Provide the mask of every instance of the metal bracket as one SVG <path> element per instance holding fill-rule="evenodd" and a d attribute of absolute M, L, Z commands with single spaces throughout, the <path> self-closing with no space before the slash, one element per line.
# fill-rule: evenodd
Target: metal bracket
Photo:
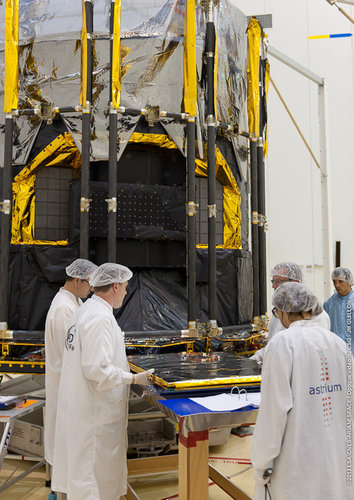
<path fill-rule="evenodd" d="M 261 317 L 259 316 L 254 316 L 252 319 L 253 331 L 259 331 L 263 329 L 263 322 Z"/>
<path fill-rule="evenodd" d="M 8 330 L 7 331 L 8 326 L 6 321 L 4 322 L 0 322 L 0 339 L 5 339 L 12 338 L 13 336 L 13 332 Z"/>
<path fill-rule="evenodd" d="M 107 201 L 108 207 L 108 212 L 116 212 L 117 210 L 117 198 L 115 197 L 111 197 L 113 198 L 105 199 L 106 203 Z"/>
<path fill-rule="evenodd" d="M 13 331 L 7 329 L 7 325 L 6 323 L 0 323 L 0 339 L 3 340 L 9 340 L 13 339 Z M 1 324 L 2 325 L 5 324 L 6 326 L 5 330 L 1 328 Z M 5 347 L 5 345 L 2 346 Z M 4 352 L 3 353 L 4 355 Z"/>
<path fill-rule="evenodd" d="M 251 215 L 251 223 L 254 224 L 258 224 L 259 222 L 259 216 L 258 212 L 252 212 Z"/>
<path fill-rule="evenodd" d="M 222 332 L 222 328 L 219 328 L 215 320 L 211 320 L 208 324 L 207 331 L 207 336 L 210 337 L 215 337 L 221 334 Z"/>
<path fill-rule="evenodd" d="M 110 103 L 109 112 L 111 114 L 118 114 L 120 108 L 116 109 L 118 108 L 114 108 L 112 102 Z M 125 107 L 124 110 L 125 112 Z"/>
<path fill-rule="evenodd" d="M 6 214 L 4 215 L 9 215 L 11 211 L 11 205 L 10 200 L 5 200 L 1 202 L 0 203 L 0 212 Z"/>
<path fill-rule="evenodd" d="M 193 216 L 197 214 L 197 209 L 199 206 L 200 205 L 192 201 L 189 201 L 187 205 L 187 215 L 189 216 Z"/>
<path fill-rule="evenodd" d="M 88 198 L 82 197 L 80 199 L 80 211 L 83 212 L 89 212 L 90 206 L 90 202 L 93 200 Z"/>
<path fill-rule="evenodd" d="M 263 218 L 263 225 L 265 233 L 267 230 L 268 232 L 269 226 L 268 228 L 268 223 L 267 216 L 264 215 Z"/>
<path fill-rule="evenodd" d="M 208 205 L 208 216 L 209 218 L 214 217 L 216 217 L 217 212 L 216 205 L 217 204 L 212 204 L 214 205 Z"/>
<path fill-rule="evenodd" d="M 159 106 L 146 106 L 144 115 L 147 122 L 150 127 L 154 126 L 154 124 L 158 122 L 160 118 L 160 110 Z"/>
<path fill-rule="evenodd" d="M 47 124 L 51 124 L 53 120 L 57 113 L 56 114 L 55 107 L 51 104 L 45 103 L 41 103 L 37 108 L 38 110 L 36 114 L 40 114 L 42 118 L 46 120 Z"/>
<path fill-rule="evenodd" d="M 220 0 L 200 0 L 200 4 L 203 9 L 206 10 L 210 7 L 211 4 L 214 4 L 214 6 L 218 6 L 220 2 Z"/>
<path fill-rule="evenodd" d="M 90 101 L 86 101 L 85 106 L 81 108 L 82 113 L 90 113 L 91 111 L 91 105 Z"/>
<path fill-rule="evenodd" d="M 199 337 L 198 332 L 199 331 L 195 328 L 189 327 L 188 329 L 184 330 L 182 330 L 182 338 L 195 338 Z"/>
<path fill-rule="evenodd" d="M 207 122 L 207 126 L 210 127 L 208 126 L 215 127 L 216 125 L 216 123 L 214 115 L 208 115 L 206 120 Z"/>

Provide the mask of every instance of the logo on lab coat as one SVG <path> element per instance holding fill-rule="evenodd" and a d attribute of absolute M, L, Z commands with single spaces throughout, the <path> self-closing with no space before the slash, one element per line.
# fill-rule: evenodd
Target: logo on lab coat
<path fill-rule="evenodd" d="M 73 344 L 74 339 L 76 335 L 77 331 L 76 325 L 73 325 L 73 326 L 69 328 L 65 342 L 65 346 L 67 350 L 69 350 L 74 351 L 75 347 Z"/>
<path fill-rule="evenodd" d="M 341 392 L 342 388 L 341 384 L 333 384 L 329 385 L 325 384 L 316 387 L 312 387 L 312 385 L 309 389 L 309 394 L 312 395 L 321 394 L 329 392 Z"/>

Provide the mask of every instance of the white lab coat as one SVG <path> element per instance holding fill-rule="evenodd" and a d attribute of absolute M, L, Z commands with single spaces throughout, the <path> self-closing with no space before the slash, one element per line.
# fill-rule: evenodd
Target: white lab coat
<path fill-rule="evenodd" d="M 261 386 L 262 400 L 254 432 L 251 451 L 251 459 L 258 477 L 262 477 L 265 469 L 273 468 L 270 486 L 272 500 L 354 500 L 354 483 L 350 486 L 346 486 L 346 452 L 347 352 L 345 343 L 336 335 L 308 320 L 302 320 L 291 324 L 289 328 L 276 336 L 265 349 Z M 264 500 L 265 496 L 264 486 L 256 485 L 255 500 Z"/>
<path fill-rule="evenodd" d="M 53 490 L 67 493 L 69 500 L 117 500 L 127 492 L 127 470 L 126 461 L 128 406 L 129 385 L 133 379 L 127 361 L 122 333 L 113 315 L 112 307 L 103 299 L 95 295 L 78 310 L 74 317 L 65 344 L 62 372 L 59 391 L 52 485 Z"/>
<path fill-rule="evenodd" d="M 267 344 L 271 341 L 275 334 L 285 329 L 280 320 L 273 315 L 272 315 L 268 329 Z M 323 309 L 322 313 L 312 318 L 312 324 L 316 324 L 319 326 L 321 326 L 327 330 L 330 330 L 331 327 L 330 318 L 326 311 Z M 264 347 L 255 353 L 251 358 L 259 362 L 263 362 L 264 352 Z"/>
<path fill-rule="evenodd" d="M 45 327 L 45 349 L 46 363 L 45 376 L 46 398 L 46 407 L 44 433 L 45 459 L 49 464 L 53 465 L 54 440 L 58 392 L 62 362 L 63 350 L 70 319 L 83 302 L 77 298 L 69 291 L 61 288 L 55 296 L 52 302 L 47 315 Z"/>

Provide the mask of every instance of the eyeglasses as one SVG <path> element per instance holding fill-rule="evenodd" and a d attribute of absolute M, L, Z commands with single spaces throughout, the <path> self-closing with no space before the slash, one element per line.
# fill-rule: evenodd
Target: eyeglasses
<path fill-rule="evenodd" d="M 274 284 L 278 285 L 279 284 L 292 281 L 291 279 L 285 278 L 287 279 L 279 280 L 281 279 L 277 279 L 275 280 L 271 279 L 271 283 Z"/>
<path fill-rule="evenodd" d="M 272 309 L 272 313 L 275 318 L 279 319 L 279 314 L 278 316 L 277 308 L 275 307 Z"/>

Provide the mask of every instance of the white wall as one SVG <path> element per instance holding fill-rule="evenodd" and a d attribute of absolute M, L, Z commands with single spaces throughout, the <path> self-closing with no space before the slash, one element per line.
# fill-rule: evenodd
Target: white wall
<path fill-rule="evenodd" d="M 327 83 L 328 110 L 329 161 L 332 203 L 333 235 L 333 249 L 336 241 L 341 241 L 342 248 L 341 263 L 354 272 L 354 229 L 353 225 L 354 175 L 354 38 L 308 40 L 307 36 L 340 33 L 354 33 L 353 26 L 335 7 L 323 0 L 229 0 L 247 15 L 273 14 L 273 27 L 266 31 L 269 36 L 269 44 L 325 79 Z M 270 85 L 268 105 L 269 133 L 269 152 L 266 164 L 268 232 L 268 274 L 275 263 L 285 260 L 292 260 L 303 266 L 306 283 L 323 299 L 323 260 L 321 230 L 321 198 L 319 170 L 310 156 L 274 90 Z M 308 80 L 269 55 L 272 77 L 319 161 L 319 141 L 317 85 Z M 354 18 L 354 7 L 347 4 L 340 5 Z"/>

